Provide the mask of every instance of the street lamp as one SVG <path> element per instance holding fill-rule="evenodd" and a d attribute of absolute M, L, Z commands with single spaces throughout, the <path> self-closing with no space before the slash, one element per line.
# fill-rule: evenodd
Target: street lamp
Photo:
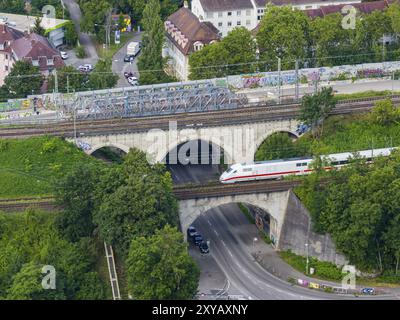
<path fill-rule="evenodd" d="M 309 254 L 308 247 L 308 243 L 305 244 L 306 248 L 306 274 L 308 274 L 309 260 Z"/>
<path fill-rule="evenodd" d="M 255 242 L 259 241 L 258 240 L 257 236 L 256 238 L 255 236 L 253 239 L 253 250 L 255 247 Z"/>

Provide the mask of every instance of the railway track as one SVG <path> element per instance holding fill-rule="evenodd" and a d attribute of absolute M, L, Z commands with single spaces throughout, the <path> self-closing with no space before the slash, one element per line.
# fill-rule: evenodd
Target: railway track
<path fill-rule="evenodd" d="M 96 135 L 119 134 L 135 132 L 143 132 L 154 128 L 163 129 L 168 129 L 170 121 L 177 121 L 178 129 L 194 127 L 211 127 L 225 125 L 233 125 L 241 123 L 251 123 L 287 119 L 296 119 L 299 114 L 299 104 L 293 104 L 277 106 L 268 106 L 259 104 L 257 105 L 251 105 L 239 109 L 204 112 L 192 113 L 184 113 L 154 117 L 128 118 L 101 120 L 81 120 L 76 122 L 76 128 L 77 136 L 86 135 Z M 0 138 L 26 138 L 34 136 L 47 135 L 66 137 L 73 137 L 74 133 L 74 125 L 72 121 L 66 121 L 62 122 L 49 124 L 28 125 L 12 127 L 0 127 Z M 385 99 L 385 97 L 368 98 L 349 100 L 338 102 L 332 114 L 340 114 L 359 113 L 369 111 L 376 101 Z M 394 95 L 392 97 L 394 104 L 400 104 L 400 95 Z"/>
<path fill-rule="evenodd" d="M 200 198 L 224 196 L 267 192 L 276 192 L 288 190 L 301 184 L 301 180 L 261 180 L 263 181 L 246 182 L 231 184 L 222 184 L 218 182 L 214 182 L 206 185 L 191 185 L 175 186 L 173 191 L 178 200 L 196 199 Z M 35 198 L 0 199 L 0 211 L 13 212 L 23 211 L 29 208 L 36 208 L 49 211 L 60 209 L 55 202 L 55 197 L 50 197 L 40 198 Z"/>

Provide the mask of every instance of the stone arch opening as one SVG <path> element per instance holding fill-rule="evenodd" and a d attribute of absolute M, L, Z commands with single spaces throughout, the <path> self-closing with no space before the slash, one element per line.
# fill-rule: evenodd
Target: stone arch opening
<path fill-rule="evenodd" d="M 123 157 L 129 152 L 129 149 L 122 146 L 117 146 L 112 144 L 108 144 L 106 145 L 98 146 L 90 150 L 89 154 L 94 157 L 101 160 L 105 161 L 107 163 L 120 163 L 123 161 Z"/>
<path fill-rule="evenodd" d="M 263 135 L 256 143 L 256 148 L 254 156 L 254 160 L 257 161 L 279 159 L 296 157 L 304 155 L 305 150 L 298 148 L 295 142 L 299 137 L 296 132 L 286 131 L 277 131 Z"/>
<path fill-rule="evenodd" d="M 174 183 L 178 184 L 194 182 L 195 183 L 202 183 L 210 181 L 217 181 L 220 175 L 226 168 L 225 162 L 226 156 L 225 150 L 213 142 L 199 139 L 195 139 L 182 142 L 173 147 L 164 158 L 162 162 L 165 163 L 170 172 L 171 172 Z"/>
<path fill-rule="evenodd" d="M 209 237 L 214 237 L 210 233 L 216 231 L 221 237 L 225 236 L 221 234 L 229 229 L 229 233 L 233 234 L 235 239 L 231 241 L 239 241 L 251 246 L 255 236 L 249 237 L 249 234 L 256 235 L 258 241 L 265 241 L 269 243 L 273 246 L 277 245 L 278 235 L 278 224 L 276 220 L 267 208 L 262 208 L 259 206 L 251 204 L 247 202 L 227 202 L 207 209 L 187 222 L 184 232 L 189 242 L 192 240 L 188 234 L 187 229 L 190 226 L 194 226 L 199 233 L 202 234 L 205 241 Z M 233 238 L 231 236 L 225 238 Z"/>

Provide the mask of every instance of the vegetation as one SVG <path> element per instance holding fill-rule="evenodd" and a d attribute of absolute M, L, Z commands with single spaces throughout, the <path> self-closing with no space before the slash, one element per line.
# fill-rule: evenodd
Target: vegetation
<path fill-rule="evenodd" d="M 236 28 L 229 32 L 227 36 L 220 41 L 206 46 L 201 50 L 193 53 L 189 56 L 190 71 L 190 79 L 195 80 L 197 79 L 221 77 L 227 75 L 255 72 L 257 68 L 256 59 L 256 45 L 250 32 L 244 27 Z"/>
<path fill-rule="evenodd" d="M 345 115 L 331 116 L 326 119 L 324 123 L 324 130 L 317 140 L 309 131 L 296 140 L 289 139 L 288 133 L 276 133 L 268 137 L 260 146 L 256 153 L 255 158 L 258 161 L 276 159 L 299 156 L 311 156 L 342 152 L 350 152 L 369 149 L 396 146 L 400 144 L 400 127 L 397 122 L 391 121 L 386 125 L 376 122 L 377 109 L 374 109 L 371 113 L 359 115 Z M 385 106 L 389 103 L 385 101 Z M 390 106 L 388 110 L 392 110 Z"/>
<path fill-rule="evenodd" d="M 76 54 L 78 58 L 82 59 L 86 57 L 86 53 L 84 47 L 82 46 L 77 46 L 75 49 Z"/>
<path fill-rule="evenodd" d="M 128 273 L 128 286 L 134 298 L 141 299 L 193 299 L 197 291 L 198 282 L 200 271 L 188 253 L 187 248 L 187 243 L 183 242 L 183 235 L 176 229 L 167 225 L 162 230 L 157 230 L 153 236 L 147 237 L 138 237 L 133 240 L 130 247 L 128 259 L 126 261 Z"/>
<path fill-rule="evenodd" d="M 331 281 L 338 281 L 342 279 L 344 275 L 342 274 L 341 269 L 334 264 L 324 261 L 320 261 L 313 257 L 309 257 L 309 268 L 314 268 L 315 272 L 311 277 Z M 295 254 L 290 250 L 286 251 L 281 251 L 278 253 L 281 258 L 295 269 L 305 274 L 307 265 L 306 261 L 306 257 L 300 256 Z"/>
<path fill-rule="evenodd" d="M 332 89 L 331 87 L 327 88 L 323 87 L 322 90 L 313 95 L 307 95 L 303 96 L 301 103 L 300 110 L 300 115 L 299 119 L 307 125 L 311 127 L 314 136 L 322 134 L 323 128 L 323 121 L 334 108 L 335 106 L 335 101 L 333 97 Z"/>
<path fill-rule="evenodd" d="M 354 163 L 337 171 L 322 174 L 316 173 L 306 178 L 304 184 L 295 191 L 309 210 L 312 216 L 314 229 L 319 232 L 328 232 L 332 237 L 339 251 L 343 252 L 359 269 L 368 270 L 377 270 L 381 273 L 386 272 L 398 273 L 400 254 L 400 244 L 398 240 L 400 215 L 400 209 L 398 205 L 400 173 L 400 155 L 397 151 L 390 157 L 375 160 L 373 166 L 367 166 L 364 160 L 355 158 Z M 319 183 L 321 176 L 328 176 L 332 179 L 322 187 Z"/>
<path fill-rule="evenodd" d="M 151 165 L 147 162 L 144 152 L 132 151 L 124 159 L 124 163 L 120 166 L 109 168 L 106 173 L 102 175 L 96 190 L 99 203 L 98 208 L 93 215 L 93 221 L 97 225 L 100 236 L 106 241 L 111 244 L 125 257 L 132 239 L 139 236 L 149 236 L 167 224 L 174 226 L 178 225 L 177 203 L 172 192 L 172 181 L 169 173 L 161 164 Z"/>
<path fill-rule="evenodd" d="M 103 166 L 103 163 L 86 155 L 71 144 L 54 137 L 37 137 L 39 138 L 21 139 L 15 139 L 0 140 L 0 182 L 0 197 L 10 198 L 27 196 L 44 195 L 53 193 L 53 182 L 61 178 L 63 174 L 71 171 L 75 166 L 79 166 L 85 163 L 94 163 L 98 166 Z"/>
<path fill-rule="evenodd" d="M 73 23 L 74 22 L 69 21 L 69 22 L 65 24 L 65 34 L 64 32 L 65 38 L 65 44 L 71 47 L 75 47 L 78 41 L 78 34 Z"/>
<path fill-rule="evenodd" d="M 3 12 L 26 15 L 27 14 L 37 16 L 42 16 L 42 8 L 46 5 L 52 5 L 56 10 L 56 18 L 63 18 L 63 9 L 61 4 L 59 0 L 32 0 L 28 2 L 24 0 L 2 0 L 0 3 L 0 11 Z M 68 17 L 68 12 L 65 10 L 64 15 L 67 20 Z"/>
<path fill-rule="evenodd" d="M 0 237 L 0 299 L 31 299 L 35 300 L 52 299 L 56 300 L 65 299 L 104 299 L 106 294 L 105 285 L 101 280 L 94 268 L 95 257 L 96 253 L 93 249 L 93 240 L 88 238 L 82 238 L 79 242 L 71 243 L 65 240 L 58 234 L 54 224 L 54 213 L 44 213 L 32 211 L 28 211 L 22 214 L 8 214 L 0 213 L 1 228 Z M 45 289 L 41 286 L 44 275 L 41 268 L 46 265 L 50 265 L 55 268 L 56 276 L 56 289 Z"/>
<path fill-rule="evenodd" d="M 34 66 L 30 63 L 25 61 L 17 61 L 10 72 L 5 78 L 3 88 L 5 93 L 7 93 L 11 97 L 25 97 L 30 94 L 35 93 L 39 93 L 43 80 L 43 76 L 41 76 L 39 71 L 39 67 Z"/>
<path fill-rule="evenodd" d="M 162 57 L 162 49 L 164 42 L 164 32 L 163 23 L 160 16 L 160 12 L 161 8 L 158 0 L 150 0 L 146 5 L 143 12 L 143 16 L 141 20 L 145 31 L 144 31 L 142 39 L 143 47 L 142 52 L 138 59 L 138 65 L 139 71 L 142 71 L 139 80 L 141 84 L 150 84 L 167 82 L 172 81 L 170 77 L 167 76 L 163 70 L 166 61 Z"/>
<path fill-rule="evenodd" d="M 88 80 L 89 80 L 86 86 L 93 90 L 100 89 L 113 88 L 116 84 L 118 80 L 118 75 L 112 73 L 112 59 L 102 59 L 97 62 L 94 70 L 90 74 Z"/>
<path fill-rule="evenodd" d="M 32 31 L 37 34 L 42 35 L 40 36 L 44 36 L 45 32 L 45 30 L 41 25 L 42 18 L 38 17 L 36 17 Z"/>

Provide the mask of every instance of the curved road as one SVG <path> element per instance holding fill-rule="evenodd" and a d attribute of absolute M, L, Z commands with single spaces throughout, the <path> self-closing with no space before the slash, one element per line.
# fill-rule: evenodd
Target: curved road
<path fill-rule="evenodd" d="M 253 241 L 254 237 L 259 235 L 255 226 L 249 223 L 236 204 L 230 204 L 213 209 L 202 215 L 195 221 L 194 225 L 206 239 L 210 241 L 210 255 L 201 257 L 203 266 L 211 265 L 212 261 L 206 262 L 206 260 L 214 259 L 218 267 L 213 269 L 211 273 L 222 273 L 229 284 L 228 294 L 238 294 L 247 299 L 277 300 L 298 299 L 387 299 L 396 297 L 387 295 L 383 296 L 369 296 L 359 297 L 331 294 L 291 285 L 266 271 L 252 256 L 252 252 L 259 249 L 256 247 L 266 244 L 258 243 L 254 248 Z M 199 255 L 195 253 L 197 260 Z"/>

